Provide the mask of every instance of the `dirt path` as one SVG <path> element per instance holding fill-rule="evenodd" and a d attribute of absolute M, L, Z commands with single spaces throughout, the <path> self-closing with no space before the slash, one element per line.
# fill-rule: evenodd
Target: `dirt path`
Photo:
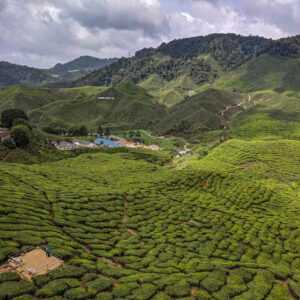
<path fill-rule="evenodd" d="M 223 131 L 221 135 L 221 141 L 224 141 L 228 139 L 229 133 L 230 115 L 235 113 L 240 112 L 248 108 L 245 107 L 245 104 L 251 105 L 252 101 L 252 97 L 249 93 L 248 96 L 247 103 L 246 100 L 233 105 L 226 106 L 224 110 L 220 111 L 219 114 L 221 118 L 221 124 L 223 128 Z"/>

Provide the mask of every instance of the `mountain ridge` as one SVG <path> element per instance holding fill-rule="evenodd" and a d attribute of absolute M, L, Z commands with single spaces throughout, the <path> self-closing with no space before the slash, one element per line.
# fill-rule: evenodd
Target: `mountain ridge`
<path fill-rule="evenodd" d="M 34 86 L 39 86 L 57 82 L 71 82 L 91 72 L 102 68 L 116 61 L 116 58 L 106 59 L 101 59 L 90 56 L 82 56 L 65 63 L 59 63 L 52 67 L 47 69 L 44 69 L 15 64 L 5 61 L 0 61 L 0 87 L 2 87 L 19 84 Z"/>

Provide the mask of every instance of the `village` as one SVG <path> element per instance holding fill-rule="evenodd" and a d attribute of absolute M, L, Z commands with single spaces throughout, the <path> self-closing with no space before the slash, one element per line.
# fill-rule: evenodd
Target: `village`
<path fill-rule="evenodd" d="M 109 149 L 120 148 L 125 147 L 123 148 L 138 149 L 145 149 L 155 151 L 159 151 L 160 147 L 154 144 L 150 145 L 146 145 L 142 143 L 129 140 L 115 136 L 102 136 L 97 134 L 94 141 L 88 141 L 76 139 L 72 140 L 58 141 L 52 141 L 51 144 L 56 147 L 56 149 L 63 151 L 69 151 L 86 148 L 89 149 L 105 148 Z"/>

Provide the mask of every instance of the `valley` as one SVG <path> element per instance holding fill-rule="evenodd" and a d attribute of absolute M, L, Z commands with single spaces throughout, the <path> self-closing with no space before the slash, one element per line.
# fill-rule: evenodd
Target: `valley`
<path fill-rule="evenodd" d="M 0 267 L 0 287 L 0 300 L 109 300 L 114 299 L 153 300 L 295 300 L 300 298 L 300 97 L 298 81 L 300 53 L 299 36 L 274 40 L 252 36 L 248 37 L 231 34 L 214 34 L 209 36 L 175 40 L 155 48 L 143 49 L 130 58 L 122 58 L 65 83 L 6 86 L 0 90 L 1 135 L 0 152 Z M 42 263 L 36 270 L 26 270 L 26 278 L 6 269 L 10 259 L 22 257 L 36 253 L 57 263 L 55 269 L 48 270 Z"/>

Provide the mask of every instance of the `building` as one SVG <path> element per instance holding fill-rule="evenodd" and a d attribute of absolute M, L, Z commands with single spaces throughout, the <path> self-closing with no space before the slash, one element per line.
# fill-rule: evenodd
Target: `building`
<path fill-rule="evenodd" d="M 96 145 L 105 147 L 110 148 L 117 148 L 122 147 L 122 145 L 119 141 L 115 140 L 117 141 L 111 139 L 98 136 L 95 141 L 95 143 Z"/>
<path fill-rule="evenodd" d="M 62 141 L 58 142 L 53 142 L 53 144 L 58 150 L 65 151 L 69 151 L 77 149 L 78 147 L 73 143 L 71 142 Z"/>
<path fill-rule="evenodd" d="M 10 138 L 11 137 L 10 132 L 8 129 L 4 128 L 0 128 L 0 141 L 2 142 L 6 139 Z"/>

